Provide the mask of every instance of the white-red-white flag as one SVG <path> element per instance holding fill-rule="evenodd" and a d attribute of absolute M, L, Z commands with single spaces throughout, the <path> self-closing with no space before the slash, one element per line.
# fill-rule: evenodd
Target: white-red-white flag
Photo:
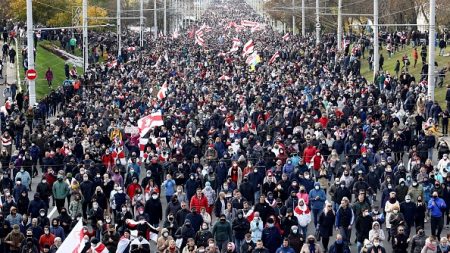
<path fill-rule="evenodd" d="M 196 35 L 195 38 L 195 44 L 197 44 L 203 47 L 205 46 L 205 42 L 204 39 L 199 36 Z"/>
<path fill-rule="evenodd" d="M 93 253 L 109 253 L 109 251 L 103 243 L 99 242 L 95 247 L 92 247 L 93 251 L 94 249 Z"/>
<path fill-rule="evenodd" d="M 241 23 L 242 26 L 251 27 L 255 27 L 259 25 L 259 23 L 257 22 L 246 20 L 242 20 Z"/>
<path fill-rule="evenodd" d="M 155 127 L 164 125 L 163 118 L 161 111 L 157 111 L 138 120 L 138 124 L 139 132 L 141 137 L 145 135 L 150 129 Z"/>
<path fill-rule="evenodd" d="M 116 253 L 125 253 L 126 248 L 127 248 L 130 243 L 130 239 L 126 238 L 127 237 L 122 236 L 119 241 L 117 246 Z"/>
<path fill-rule="evenodd" d="M 291 34 L 287 33 L 282 37 L 284 41 L 288 41 L 290 39 L 290 35 Z"/>
<path fill-rule="evenodd" d="M 157 94 L 157 96 L 159 100 L 163 100 L 166 96 L 166 93 L 168 89 L 167 84 L 168 83 L 164 83 L 161 87 Z"/>
<path fill-rule="evenodd" d="M 244 45 L 243 50 L 243 56 L 245 57 L 247 55 L 251 54 L 253 52 L 254 48 L 254 43 L 252 39 L 251 39 Z"/>
<path fill-rule="evenodd" d="M 221 75 L 223 76 L 219 77 L 219 80 L 222 81 L 226 81 L 231 80 L 231 77 L 227 75 Z"/>
<path fill-rule="evenodd" d="M 276 59 L 280 57 L 280 54 L 278 50 L 270 59 L 268 63 L 270 65 L 276 61 Z"/>
<path fill-rule="evenodd" d="M 230 52 L 235 52 L 239 50 L 239 46 L 240 47 L 242 43 L 241 42 L 238 38 L 233 38 L 232 42 L 233 42 L 232 48 L 231 48 L 229 52 L 232 53 Z"/>

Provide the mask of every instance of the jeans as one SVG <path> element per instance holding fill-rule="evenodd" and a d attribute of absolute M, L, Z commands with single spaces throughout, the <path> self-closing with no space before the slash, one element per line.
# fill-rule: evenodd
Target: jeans
<path fill-rule="evenodd" d="M 240 253 L 240 249 L 243 244 L 245 241 L 245 239 L 236 239 L 234 240 L 236 251 L 238 253 Z"/>
<path fill-rule="evenodd" d="M 344 227 L 340 226 L 342 227 L 339 227 L 339 231 L 343 238 L 343 240 L 347 242 L 348 243 L 350 242 L 351 234 L 351 229 L 348 229 L 348 226 Z"/>
<path fill-rule="evenodd" d="M 319 217 L 323 210 L 321 209 L 312 209 L 313 218 L 314 222 L 314 226 L 317 227 L 317 225 Z"/>
<path fill-rule="evenodd" d="M 300 228 L 302 233 L 305 238 L 307 237 L 307 226 L 304 227 L 299 225 L 299 229 Z"/>
<path fill-rule="evenodd" d="M 443 228 L 443 224 L 444 220 L 443 217 L 435 217 L 431 216 L 431 221 L 430 219 L 431 227 L 431 235 L 435 236 L 438 238 L 440 238 L 440 234 L 441 234 Z"/>
<path fill-rule="evenodd" d="M 363 243 L 358 241 L 357 242 L 357 252 L 361 252 L 362 246 L 363 248 Z"/>

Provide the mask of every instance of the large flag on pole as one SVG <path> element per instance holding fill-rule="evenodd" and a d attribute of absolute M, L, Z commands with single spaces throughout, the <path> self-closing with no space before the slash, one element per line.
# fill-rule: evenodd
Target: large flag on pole
<path fill-rule="evenodd" d="M 139 132 L 141 137 L 145 135 L 150 129 L 155 127 L 164 125 L 163 118 L 161 111 L 157 111 L 138 120 L 138 124 Z"/>
<path fill-rule="evenodd" d="M 76 253 L 81 252 L 81 251 L 84 247 L 84 243 L 83 238 L 84 236 L 82 219 L 80 219 L 73 229 L 72 229 L 70 233 L 63 242 L 59 248 L 58 247 L 57 253 Z"/>
<path fill-rule="evenodd" d="M 280 57 L 280 54 L 278 50 L 270 59 L 268 63 L 270 65 L 276 61 L 276 59 Z"/>
<path fill-rule="evenodd" d="M 252 39 L 251 39 L 244 45 L 243 50 L 243 56 L 245 57 L 247 55 L 251 54 L 253 52 L 254 48 L 254 43 Z"/>

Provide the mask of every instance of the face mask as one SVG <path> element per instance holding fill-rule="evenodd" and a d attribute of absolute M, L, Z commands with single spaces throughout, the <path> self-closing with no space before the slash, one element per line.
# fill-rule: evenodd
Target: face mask
<path fill-rule="evenodd" d="M 342 244 L 343 240 L 342 242 L 342 239 L 339 239 L 337 240 L 336 241 L 337 244 Z"/>
<path fill-rule="evenodd" d="M 48 235 L 49 233 L 49 231 L 45 231 L 45 234 Z"/>
<path fill-rule="evenodd" d="M 97 209 L 98 207 L 98 205 L 93 205 L 93 209 Z"/>
<path fill-rule="evenodd" d="M 225 221 L 225 219 L 220 219 L 220 222 L 224 223 Z"/>
<path fill-rule="evenodd" d="M 157 199 L 159 197 L 156 195 L 152 195 L 153 200 L 154 199 Z"/>
<path fill-rule="evenodd" d="M 109 223 L 111 222 L 111 219 L 106 219 L 106 222 Z"/>
<path fill-rule="evenodd" d="M 419 235 L 423 235 L 424 233 L 424 231 L 419 231 Z"/>
<path fill-rule="evenodd" d="M 410 203 L 412 201 L 409 199 L 405 199 L 406 204 L 407 203 Z"/>
<path fill-rule="evenodd" d="M 207 230 L 209 228 L 206 226 L 202 226 L 203 231 L 204 230 Z"/>
<path fill-rule="evenodd" d="M 303 176 L 306 178 L 304 179 L 309 179 L 311 177 L 308 175 Z"/>
<path fill-rule="evenodd" d="M 433 194 L 433 198 L 436 199 L 439 197 L 434 195 Z"/>
<path fill-rule="evenodd" d="M 122 208 L 122 212 L 126 212 L 126 208 Z"/>
<path fill-rule="evenodd" d="M 321 188 L 318 186 L 313 187 L 317 190 L 319 190 Z"/>
<path fill-rule="evenodd" d="M 163 235 L 164 237 L 168 237 L 168 233 L 166 232 L 164 232 Z"/>
<path fill-rule="evenodd" d="M 417 182 L 413 182 L 413 184 L 412 184 L 414 187 L 418 185 L 418 183 Z"/>
<path fill-rule="evenodd" d="M 238 217 L 240 219 L 243 217 L 242 214 L 239 214 Z"/>
<path fill-rule="evenodd" d="M 255 168 L 254 173 L 257 173 L 257 169 L 256 170 Z"/>
<path fill-rule="evenodd" d="M 342 184 L 341 183 L 340 187 L 343 188 L 346 186 Z"/>
<path fill-rule="evenodd" d="M 397 214 L 398 212 L 398 210 L 396 209 L 392 211 L 394 212 L 393 213 Z"/>
<path fill-rule="evenodd" d="M 20 169 L 20 172 L 24 172 L 24 169 Z"/>
<path fill-rule="evenodd" d="M 378 247 L 379 246 L 379 242 L 375 242 L 373 243 L 375 247 Z"/>
<path fill-rule="evenodd" d="M 274 224 L 272 223 L 268 223 L 268 227 L 272 228 L 273 226 L 274 228 Z"/>
<path fill-rule="evenodd" d="M 312 239 L 311 239 L 309 240 L 308 241 L 309 244 L 314 244 L 316 242 Z"/>
<path fill-rule="evenodd" d="M 297 234 L 298 230 L 297 229 L 293 229 L 292 232 L 295 234 Z"/>
<path fill-rule="evenodd" d="M 43 212 L 40 213 L 41 216 L 45 216 L 45 213 Z"/>

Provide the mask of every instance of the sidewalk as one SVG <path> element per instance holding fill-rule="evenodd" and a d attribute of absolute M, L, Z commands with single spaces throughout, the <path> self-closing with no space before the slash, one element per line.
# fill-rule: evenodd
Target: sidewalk
<path fill-rule="evenodd" d="M 3 62 L 3 70 L 2 72 L 3 78 L 0 78 L 0 105 L 4 105 L 5 101 L 5 99 L 3 96 L 3 92 L 6 86 L 5 83 L 5 78 L 7 79 L 6 82 L 8 84 L 12 84 L 17 82 L 17 58 L 15 59 L 16 63 L 11 69 L 9 62 L 9 58 L 8 56 L 6 62 Z M 0 49 L 3 45 L 3 41 L 2 40 L 0 43 Z M 16 49 L 16 53 L 21 53 L 19 52 L 18 52 Z"/>

